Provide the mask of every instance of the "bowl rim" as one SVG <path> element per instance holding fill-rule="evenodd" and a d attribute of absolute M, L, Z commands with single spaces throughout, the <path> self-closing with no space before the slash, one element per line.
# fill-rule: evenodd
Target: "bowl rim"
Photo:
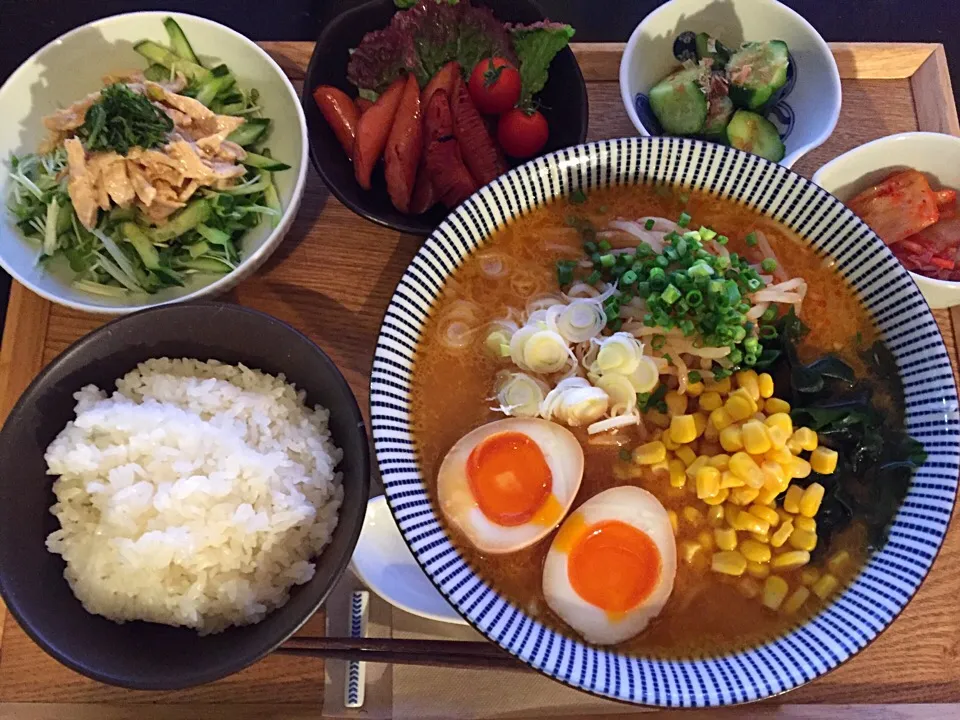
<path fill-rule="evenodd" d="M 416 456 L 415 444 L 410 438 L 409 413 L 398 401 L 407 401 L 406 387 L 396 381 L 408 382 L 413 359 L 405 357 L 407 353 L 415 354 L 420 339 L 419 332 L 446 280 L 454 273 L 466 256 L 471 255 L 485 243 L 494 228 L 503 226 L 497 215 L 505 218 L 504 222 L 527 212 L 530 206 L 539 207 L 578 188 L 635 183 L 641 171 L 639 166 L 640 148 L 645 145 L 668 146 L 671 150 L 666 163 L 689 167 L 695 164 L 700 172 L 700 161 L 717 173 L 727 156 L 731 155 L 742 171 L 747 168 L 758 172 L 747 174 L 755 188 L 768 192 L 774 183 L 769 176 L 780 176 L 779 187 L 774 189 L 780 204 L 773 213 L 766 209 L 763 214 L 773 216 L 790 196 L 803 199 L 817 206 L 830 205 L 839 213 L 830 218 L 830 224 L 849 232 L 848 236 L 856 233 L 880 254 L 880 261 L 869 268 L 869 283 L 853 270 L 845 269 L 844 276 L 852 275 L 870 287 L 877 282 L 872 270 L 882 269 L 881 278 L 896 277 L 896 307 L 901 314 L 916 307 L 920 309 L 924 331 L 932 329 L 924 338 L 931 340 L 936 359 L 950 366 L 940 330 L 912 279 L 877 236 L 850 211 L 823 189 L 787 168 L 738 150 L 688 138 L 658 137 L 654 138 L 626 138 L 597 141 L 539 158 L 513 170 L 479 191 L 460 209 L 451 214 L 426 242 L 408 266 L 387 309 L 376 348 L 370 384 L 371 423 L 377 463 L 392 467 L 381 467 L 383 476 L 396 475 L 396 480 L 384 480 L 385 493 L 402 536 L 425 573 L 449 602 L 476 630 L 535 670 L 556 681 L 602 698 L 665 707 L 711 707 L 742 704 L 783 694 L 832 671 L 856 655 L 891 626 L 914 597 L 928 576 L 940 551 L 957 503 L 958 479 L 955 474 L 960 448 L 959 442 L 942 443 L 948 450 L 932 450 L 931 455 L 946 456 L 953 464 L 929 460 L 917 473 L 925 471 L 929 474 L 922 479 L 925 488 L 932 486 L 947 495 L 926 495 L 951 506 L 945 521 L 940 517 L 928 520 L 936 526 L 931 528 L 904 520 L 901 515 L 911 498 L 917 483 L 917 474 L 913 475 L 907 499 L 901 505 L 894 523 L 913 546 L 906 550 L 924 558 L 922 563 L 912 556 L 891 551 L 897 560 L 908 560 L 926 567 L 921 571 L 899 565 L 885 556 L 893 540 L 869 557 L 858 575 L 844 591 L 802 625 L 795 625 L 788 633 L 767 640 L 762 644 L 707 657 L 691 657 L 667 660 L 632 655 L 586 644 L 573 633 L 556 631 L 535 620 L 502 595 L 469 564 L 451 541 L 444 521 L 428 496 Z M 595 685 L 597 669 L 602 665 L 606 678 L 615 673 L 618 690 L 623 663 L 636 665 L 647 696 L 631 699 Z M 944 392 L 940 383 L 935 401 L 943 400 L 943 408 L 917 412 L 941 418 L 939 424 L 960 425 L 956 382 L 951 372 Z M 604 171 L 581 173 L 582 168 L 611 155 L 613 145 L 620 151 L 626 144 L 627 164 L 636 168 L 632 181 L 628 174 L 632 171 L 611 168 L 604 179 Z M 520 201 L 515 181 L 524 173 L 539 180 L 542 189 L 547 175 L 552 178 L 549 194 L 544 189 L 525 204 Z M 729 196 L 732 201 L 744 204 L 743 194 L 750 185 L 741 185 L 728 174 L 720 191 L 711 183 L 708 192 Z M 867 310 L 874 321 L 882 325 L 890 324 L 890 307 L 884 307 L 881 312 L 868 306 Z M 789 222 L 806 228 L 799 234 L 815 242 L 825 231 L 814 232 L 794 215 Z M 670 680 L 680 684 L 681 679 L 688 685 L 679 696 L 662 696 L 664 686 L 670 687 Z M 385 332 L 387 318 L 404 322 L 404 312 L 414 318 L 406 321 L 406 327 L 395 327 L 403 334 Z M 809 635 L 811 626 L 832 641 L 832 647 L 816 646 Z M 886 578 L 893 577 L 904 585 L 910 585 L 897 571 L 919 579 L 908 590 L 891 584 Z M 927 482 L 931 469 L 947 466 L 949 473 L 931 476 L 942 480 L 943 486 Z M 864 600 L 884 600 L 881 614 L 863 607 Z M 817 649 L 796 657 L 798 637 Z M 926 532 L 937 539 L 928 541 L 902 532 L 903 528 Z M 878 583 L 898 592 L 889 594 L 876 587 L 877 578 L 867 577 L 871 572 L 887 575 Z M 666 666 L 670 672 L 654 672 L 653 691 L 649 691 L 651 666 Z M 903 347 L 903 337 L 914 331 L 907 331 L 896 336 L 898 351 L 909 354 Z M 651 166 L 645 166 L 653 184 L 665 184 L 666 180 L 657 180 Z M 593 665 L 594 680 L 585 680 L 585 669 Z M 568 659 L 566 673 L 560 670 L 559 655 Z M 744 688 L 743 676 L 747 674 L 756 685 Z M 511 202 L 506 185 L 510 185 L 519 207 Z M 580 667 L 580 681 L 575 680 L 572 667 Z M 862 615 L 851 613 L 849 604 L 863 611 Z M 831 247 L 829 253 L 843 255 L 842 249 Z M 917 548 L 925 546 L 934 546 L 928 553 Z M 591 664 L 583 658 L 588 655 L 596 656 Z M 758 658 L 766 672 L 761 672 L 756 663 Z M 940 381 L 940 376 L 919 382 Z M 502 620 L 503 615 L 510 616 L 505 627 Z M 727 675 L 728 671 L 737 681 L 735 685 Z M 853 590 L 859 599 L 849 600 Z M 469 237 L 475 233 L 482 234 L 484 238 Z M 852 258 L 848 255 L 843 262 L 848 265 Z M 727 663 L 732 659 L 736 661 L 736 668 Z M 521 618 L 518 626 L 513 624 L 517 617 Z M 481 207 L 489 211 L 485 218 Z M 919 517 L 912 511 L 907 517 Z M 942 366 L 925 370 L 930 373 Z M 874 596 L 864 595 L 864 588 Z M 929 443 L 926 434 L 918 433 Z M 526 636 L 518 640 L 525 628 Z M 916 404 L 923 405 L 923 400 L 915 400 Z M 885 569 L 892 564 L 897 570 Z M 560 168 L 548 166 L 551 161 Z M 779 190 L 785 186 L 786 196 Z M 907 421 L 911 421 L 908 406 Z M 851 630 L 842 629 L 845 623 Z M 944 508 L 933 506 L 938 512 Z"/>
<path fill-rule="evenodd" d="M 927 131 L 907 131 L 877 138 L 849 150 L 834 158 L 820 167 L 812 176 L 811 181 L 822 187 L 823 176 L 828 172 L 840 168 L 859 157 L 886 145 L 905 143 L 915 140 L 919 140 L 950 146 L 960 155 L 960 137 L 946 133 Z M 960 281 L 951 281 L 928 277 L 908 270 L 907 272 L 912 276 L 919 287 L 927 283 L 933 288 L 945 291 L 960 292 Z M 833 192 L 829 189 L 824 187 L 827 192 Z M 920 168 L 914 168 L 923 172 Z"/>
<path fill-rule="evenodd" d="M 0 267 L 28 289 L 53 303 L 76 310 L 97 315 L 126 315 L 152 308 L 192 301 L 228 290 L 260 266 L 276 249 L 294 222 L 304 193 L 307 175 L 309 143 L 306 120 L 295 89 L 283 70 L 269 54 L 253 41 L 228 26 L 198 15 L 173 11 L 148 10 L 116 14 L 93 20 L 70 30 L 45 44 L 22 62 L 0 86 L 0 98 L 16 84 L 26 72 L 43 54 L 86 30 L 110 25 L 123 20 L 140 18 L 150 20 L 172 17 L 176 19 L 186 18 L 230 35 L 244 43 L 247 48 L 267 63 L 281 80 L 285 90 L 296 109 L 301 139 L 301 151 L 297 175 L 290 201 L 285 207 L 280 220 L 257 250 L 243 258 L 237 268 L 213 281 L 182 296 L 163 301 L 125 306 L 95 305 L 65 298 L 38 287 L 11 266 L 0 251 Z"/>
<path fill-rule="evenodd" d="M 836 60 L 827 42 L 806 18 L 791 8 L 777 0 L 752 0 L 753 2 L 776 6 L 780 12 L 796 21 L 805 28 L 822 54 L 828 58 L 831 72 L 829 77 L 833 100 L 832 110 L 823 131 L 810 142 L 797 148 L 777 164 L 789 169 L 803 156 L 824 143 L 832 134 L 838 122 L 842 105 L 842 85 Z M 628 78 L 632 59 L 636 52 L 647 23 L 666 13 L 669 8 L 675 4 L 684 3 L 688 0 L 669 0 L 647 14 L 633 30 L 626 44 L 621 57 L 618 76 L 621 98 L 630 121 L 643 137 L 654 137 L 644 125 L 636 112 L 634 101 L 634 94 L 629 88 Z"/>
<path fill-rule="evenodd" d="M 177 690 L 204 684 L 227 677 L 259 661 L 274 651 L 301 628 L 327 600 L 349 566 L 363 523 L 362 516 L 352 527 L 343 553 L 336 560 L 336 568 L 327 587 L 305 615 L 286 627 L 282 632 L 252 655 L 220 665 L 217 669 L 197 673 L 174 684 L 152 682 L 150 678 L 137 679 L 132 682 L 122 682 L 117 677 L 91 669 L 73 661 L 36 629 L 18 602 L 10 603 L 4 577 L 0 573 L 0 598 L 20 627 L 43 651 L 63 665 L 80 674 L 106 684 L 138 690 Z M 186 304 L 192 308 L 204 308 L 217 313 L 245 315 L 278 327 L 300 342 L 304 342 L 325 361 L 336 383 L 346 389 L 350 403 L 342 411 L 350 415 L 363 439 L 359 456 L 360 493 L 364 498 L 369 495 L 370 473 L 370 445 L 363 416 L 355 395 L 339 368 L 325 351 L 307 335 L 291 325 L 265 312 L 235 303 L 212 300 L 198 300 Z M 187 309 L 180 304 L 167 303 L 115 318 L 73 342 L 59 354 L 37 375 L 20 395 L 0 428 L 0 454 L 8 442 L 3 431 L 10 419 L 16 416 L 32 394 L 39 392 L 49 377 L 75 354 L 113 332 L 116 325 L 132 321 L 142 315 L 181 311 Z M 283 612 L 285 605 L 271 612 Z M 344 519 L 338 515 L 338 528 Z M 366 502 L 360 506 L 365 510 Z"/>
<path fill-rule="evenodd" d="M 382 227 L 404 233 L 423 237 L 431 234 L 437 225 L 425 219 L 430 213 L 406 216 L 408 221 L 391 221 L 351 200 L 337 183 L 331 181 L 325 168 L 324 159 L 315 144 L 310 142 L 309 153 L 311 163 L 324 182 L 324 186 L 348 209 L 359 216 Z M 300 99 L 302 112 L 304 107 L 313 102 L 312 89 L 307 82 L 319 61 L 318 50 L 338 28 L 339 24 L 355 15 L 359 16 L 383 4 L 384 0 L 367 0 L 362 3 L 345 9 L 327 20 L 316 41 L 305 73 Z M 585 143 L 588 132 L 589 102 L 585 79 L 576 57 L 568 44 L 559 54 L 570 53 L 576 73 L 576 93 L 580 100 L 578 143 Z M 546 18 L 546 13 L 536 0 L 512 0 L 516 2 L 526 3 Z M 452 208 L 446 211 L 445 217 L 456 209 Z M 309 125 L 305 125 L 306 131 L 309 138 Z M 395 12 L 402 11 L 395 7 Z"/>

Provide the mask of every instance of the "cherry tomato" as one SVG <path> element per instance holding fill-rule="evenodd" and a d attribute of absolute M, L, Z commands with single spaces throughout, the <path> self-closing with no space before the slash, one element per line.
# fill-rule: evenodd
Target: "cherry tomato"
<path fill-rule="evenodd" d="M 521 91 L 521 82 L 518 70 L 507 60 L 501 57 L 494 57 L 481 60 L 473 69 L 468 84 L 470 97 L 480 112 L 486 114 L 501 114 L 511 109 L 519 99 Z"/>
<path fill-rule="evenodd" d="M 548 140 L 549 132 L 547 121 L 539 111 L 527 111 L 516 108 L 501 115 L 498 123 L 497 134 L 498 142 L 506 154 L 515 158 L 530 158 L 542 150 Z"/>

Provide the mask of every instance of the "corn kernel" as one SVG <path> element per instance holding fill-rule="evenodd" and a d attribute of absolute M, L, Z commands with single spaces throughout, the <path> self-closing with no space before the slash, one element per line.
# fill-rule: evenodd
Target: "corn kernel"
<path fill-rule="evenodd" d="M 747 485 L 753 488 L 759 488 L 763 486 L 764 482 L 764 475 L 752 457 L 744 452 L 737 452 L 730 458 L 730 472 L 744 480 Z"/>
<path fill-rule="evenodd" d="M 664 401 L 667 406 L 668 415 L 672 416 L 676 416 L 685 414 L 687 410 L 687 398 L 673 390 L 666 393 L 664 397 Z"/>
<path fill-rule="evenodd" d="M 738 528 L 749 532 L 762 533 L 769 531 L 770 526 L 767 521 L 760 518 L 746 510 L 741 510 L 737 517 Z"/>
<path fill-rule="evenodd" d="M 820 572 L 816 567 L 810 566 L 803 569 L 800 574 L 800 581 L 803 586 L 812 586 L 820 577 Z"/>
<path fill-rule="evenodd" d="M 789 521 L 792 522 L 796 516 L 788 512 L 781 507 L 778 507 L 777 510 L 778 514 L 783 522 Z"/>
<path fill-rule="evenodd" d="M 674 488 L 683 488 L 686 481 L 685 467 L 682 460 L 676 458 L 669 461 L 668 466 L 670 486 Z"/>
<path fill-rule="evenodd" d="M 685 506 L 682 511 L 682 516 L 685 521 L 694 527 L 698 527 L 704 522 L 704 517 L 702 513 L 698 508 L 691 506 Z"/>
<path fill-rule="evenodd" d="M 717 506 L 725 502 L 728 498 L 730 493 L 730 489 L 720 489 L 716 495 L 701 499 L 707 506 Z"/>
<path fill-rule="evenodd" d="M 780 518 L 776 511 L 768 506 L 760 504 L 754 504 L 749 507 L 749 512 L 766 521 L 770 527 L 775 527 L 779 524 Z"/>
<path fill-rule="evenodd" d="M 688 383 L 686 389 L 686 395 L 693 397 L 699 397 L 704 391 L 704 382 L 697 382 L 695 383 Z"/>
<path fill-rule="evenodd" d="M 703 467 L 707 466 L 709 458 L 704 455 L 699 455 L 695 460 L 686 467 L 685 472 L 691 479 L 695 478 L 698 471 Z"/>
<path fill-rule="evenodd" d="M 685 468 L 694 462 L 697 456 L 694 450 L 690 446 L 685 444 L 678 448 L 675 453 L 678 459 L 682 461 Z"/>
<path fill-rule="evenodd" d="M 652 465 L 666 459 L 666 448 L 663 442 L 659 441 L 653 441 L 640 446 L 634 449 L 632 454 L 633 462 L 639 465 Z"/>
<path fill-rule="evenodd" d="M 737 372 L 735 376 L 739 387 L 746 390 L 754 402 L 760 399 L 759 379 L 756 371 L 751 369 Z"/>
<path fill-rule="evenodd" d="M 772 376 L 767 373 L 762 373 L 758 375 L 758 389 L 761 398 L 766 399 L 772 398 L 774 391 L 774 382 Z"/>
<path fill-rule="evenodd" d="M 716 428 L 719 432 L 728 427 L 733 423 L 733 419 L 724 406 L 711 411 L 709 418 L 709 424 Z"/>
<path fill-rule="evenodd" d="M 733 453 L 741 450 L 743 446 L 741 428 L 736 425 L 731 425 L 720 431 L 719 437 L 722 448 L 729 453 Z"/>
<path fill-rule="evenodd" d="M 682 443 L 677 442 L 673 437 L 669 429 L 665 432 L 664 432 L 660 439 L 668 451 L 675 451 L 681 447 Z"/>
<path fill-rule="evenodd" d="M 779 488 L 770 489 L 770 488 L 765 487 L 760 489 L 755 502 L 759 505 L 770 507 L 775 504 L 775 499 L 779 496 L 780 492 Z"/>
<path fill-rule="evenodd" d="M 818 446 L 818 438 L 816 432 L 809 428 L 802 427 L 794 431 L 791 438 L 799 444 L 802 450 L 811 451 L 815 450 Z"/>
<path fill-rule="evenodd" d="M 795 527 L 801 530 L 812 533 L 816 533 L 816 523 L 815 519 L 804 516 L 796 516 L 793 520 Z"/>
<path fill-rule="evenodd" d="M 741 509 L 731 502 L 729 502 L 723 505 L 725 521 L 731 528 L 737 529 L 736 524 L 736 519 Z"/>
<path fill-rule="evenodd" d="M 779 412 L 775 413 L 769 414 L 765 422 L 768 427 L 778 427 L 785 431 L 789 439 L 794 431 L 791 416 L 786 413 Z"/>
<path fill-rule="evenodd" d="M 677 533 L 679 525 L 679 520 L 677 514 L 674 510 L 667 510 L 668 519 L 669 519 L 674 535 Z"/>
<path fill-rule="evenodd" d="M 738 505 L 745 506 L 751 504 L 758 498 L 760 491 L 757 489 L 745 485 L 742 487 L 734 488 L 731 492 L 731 501 Z"/>
<path fill-rule="evenodd" d="M 715 468 L 705 465 L 699 469 L 696 475 L 696 490 L 698 498 L 703 499 L 713 497 L 719 493 L 720 471 Z"/>
<path fill-rule="evenodd" d="M 769 544 L 770 538 L 770 534 L 769 530 L 762 533 L 752 532 L 750 534 L 751 537 L 757 541 L 763 544 Z"/>
<path fill-rule="evenodd" d="M 710 413 L 718 408 L 722 407 L 723 402 L 720 394 L 714 391 L 706 391 L 699 396 L 698 404 L 700 409 L 708 413 Z"/>
<path fill-rule="evenodd" d="M 761 421 L 755 420 L 751 420 L 743 424 L 741 431 L 744 450 L 752 455 L 761 455 L 773 448 L 766 427 Z"/>
<path fill-rule="evenodd" d="M 782 605 L 781 611 L 786 614 L 794 614 L 800 609 L 810 596 L 810 590 L 805 587 L 799 587 L 790 595 Z"/>
<path fill-rule="evenodd" d="M 799 501 L 799 513 L 809 518 L 813 518 L 818 511 L 824 497 L 825 489 L 821 484 L 814 482 L 809 485 L 804 491 Z"/>
<path fill-rule="evenodd" d="M 823 601 L 832 594 L 837 588 L 839 583 L 836 577 L 830 574 L 825 574 L 813 584 L 811 589 L 815 595 Z"/>
<path fill-rule="evenodd" d="M 802 550 L 812 552 L 817 543 L 817 538 L 816 534 L 812 533 L 796 528 L 791 535 L 789 541 L 791 546 L 797 550 Z"/>
<path fill-rule="evenodd" d="M 796 485 L 791 485 L 787 490 L 782 504 L 784 509 L 788 512 L 795 514 L 799 513 L 800 505 L 800 501 L 804 493 L 804 489 Z"/>
<path fill-rule="evenodd" d="M 715 527 L 719 527 L 723 525 L 725 521 L 724 507 L 719 504 L 718 505 L 710 507 L 707 513 L 707 518 L 710 524 Z"/>
<path fill-rule="evenodd" d="M 695 557 L 702 549 L 699 543 L 692 541 L 685 541 L 681 543 L 679 547 L 681 556 L 686 563 L 691 565 L 694 564 Z"/>
<path fill-rule="evenodd" d="M 747 569 L 747 573 L 752 577 L 759 579 L 766 579 L 770 574 L 770 567 L 768 563 L 763 563 L 749 562 L 748 560 Z"/>
<path fill-rule="evenodd" d="M 714 534 L 709 530 L 704 529 L 697 535 L 697 540 L 706 552 L 712 551 L 714 547 Z"/>
<path fill-rule="evenodd" d="M 781 413 L 789 414 L 791 410 L 791 406 L 788 402 L 781 399 L 771 397 L 765 401 L 765 411 L 770 415 Z"/>
<path fill-rule="evenodd" d="M 772 449 L 776 450 L 785 448 L 790 438 L 790 434 L 780 425 L 776 425 L 772 426 L 767 426 L 768 437 L 769 437 Z"/>
<path fill-rule="evenodd" d="M 783 468 L 787 467 L 794 460 L 794 455 L 788 448 L 785 447 L 781 448 L 775 448 L 764 455 L 766 459 L 777 463 Z"/>
<path fill-rule="evenodd" d="M 765 581 L 762 596 L 762 604 L 766 607 L 772 610 L 778 610 L 786 597 L 789 587 L 786 581 L 782 578 L 775 576 L 770 576 Z"/>
<path fill-rule="evenodd" d="M 810 557 L 810 552 L 803 550 L 792 550 L 773 557 L 771 564 L 774 570 L 787 571 L 799 568 L 809 563 Z"/>
<path fill-rule="evenodd" d="M 820 445 L 811 453 L 810 462 L 813 470 L 819 474 L 828 475 L 836 471 L 838 460 L 838 452 Z"/>
<path fill-rule="evenodd" d="M 708 423 L 708 417 L 705 413 L 699 412 L 694 412 L 692 415 L 697 437 L 699 437 L 704 434 L 706 428 Z"/>
<path fill-rule="evenodd" d="M 764 488 L 778 489 L 782 483 L 786 475 L 782 466 L 778 463 L 768 459 L 764 459 L 760 464 L 760 468 L 764 475 Z"/>
<path fill-rule="evenodd" d="M 678 444 L 683 444 L 691 442 L 695 440 L 697 436 L 694 420 L 692 415 L 675 415 L 671 419 L 670 429 L 669 434 L 671 439 Z"/>
<path fill-rule="evenodd" d="M 720 485 L 721 489 L 728 488 L 736 488 L 744 486 L 745 482 L 728 470 L 722 471 Z"/>
<path fill-rule="evenodd" d="M 831 557 L 827 562 L 827 566 L 831 573 L 838 574 L 842 572 L 847 566 L 850 560 L 850 555 L 848 551 L 844 550 L 840 550 Z"/>
<path fill-rule="evenodd" d="M 764 563 L 770 561 L 771 557 L 771 551 L 770 547 L 754 539 L 746 539 L 741 542 L 739 547 L 740 551 L 746 559 L 752 562 Z"/>
<path fill-rule="evenodd" d="M 730 456 L 726 454 L 716 454 L 708 459 L 708 465 L 722 471 L 729 469 L 729 464 Z"/>
<path fill-rule="evenodd" d="M 760 413 L 763 414 L 764 409 L 765 407 L 765 403 L 764 399 L 761 398 L 756 401 L 757 406 Z M 765 416 L 764 414 L 764 418 L 765 420 Z"/>
<path fill-rule="evenodd" d="M 749 417 L 756 411 L 748 396 L 734 394 L 728 398 L 724 406 L 732 420 L 739 422 Z"/>
<path fill-rule="evenodd" d="M 660 475 L 667 476 L 669 475 L 669 464 L 666 459 L 648 466 L 649 471 L 658 476 Z"/>
<path fill-rule="evenodd" d="M 737 534 L 735 530 L 731 528 L 715 528 L 714 535 L 717 547 L 721 550 L 727 551 L 736 549 L 737 545 Z"/>
<path fill-rule="evenodd" d="M 794 479 L 802 479 L 808 477 L 812 470 L 809 462 L 804 459 L 796 456 L 788 469 L 789 476 Z"/>
<path fill-rule="evenodd" d="M 732 386 L 730 377 L 729 376 L 719 380 L 713 380 L 705 383 L 705 390 L 717 392 L 721 394 L 726 394 L 730 392 Z"/>
<path fill-rule="evenodd" d="M 791 521 L 789 519 L 784 521 L 771 537 L 770 543 L 774 548 L 778 548 L 784 545 L 794 531 L 794 527 Z"/>
<path fill-rule="evenodd" d="M 714 553 L 711 562 L 711 568 L 714 572 L 734 576 L 739 576 L 745 573 L 747 562 L 743 555 L 735 550 L 730 551 L 722 551 Z"/>
<path fill-rule="evenodd" d="M 751 577 L 743 577 L 737 584 L 737 588 L 741 594 L 748 599 L 756 598 L 761 593 L 762 589 L 759 583 Z"/>

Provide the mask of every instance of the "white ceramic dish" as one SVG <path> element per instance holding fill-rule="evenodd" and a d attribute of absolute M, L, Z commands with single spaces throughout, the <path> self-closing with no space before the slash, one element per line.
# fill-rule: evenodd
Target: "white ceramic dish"
<path fill-rule="evenodd" d="M 132 49 L 135 42 L 148 38 L 166 45 L 169 41 L 162 23 L 170 15 L 178 22 L 202 60 L 226 62 L 245 88 L 258 88 L 266 116 L 274 120 L 269 146 L 276 157 L 291 165 L 291 169 L 274 175 L 285 213 L 275 230 L 267 220 L 245 236 L 241 265 L 226 276 L 194 276 L 185 287 L 167 289 L 152 295 L 131 295 L 120 299 L 94 296 L 71 287 L 72 274 L 64 261 L 58 260 L 43 268 L 37 266 L 39 248 L 22 237 L 6 210 L 0 220 L 0 264 L 18 281 L 50 301 L 82 311 L 103 314 L 122 314 L 157 305 L 222 293 L 253 273 L 275 249 L 291 226 L 302 196 L 306 178 L 308 142 L 305 119 L 295 90 L 278 65 L 256 44 L 223 25 L 191 15 L 162 12 L 141 12 L 110 17 L 79 27 L 44 46 L 17 69 L 0 88 L 0 112 L 5 120 L 0 126 L 0 191 L 5 209 L 9 186 L 9 155 L 34 152 L 47 133 L 40 118 L 102 87 L 101 76 L 121 69 L 145 69 L 147 62 Z"/>
<path fill-rule="evenodd" d="M 446 623 L 466 625 L 465 621 L 443 597 L 426 576 L 414 558 L 402 536 L 391 513 L 384 496 L 377 496 L 369 500 L 364 522 L 352 559 L 353 570 L 364 584 L 389 603 L 407 612 L 428 619 Z"/>
<path fill-rule="evenodd" d="M 813 177 L 813 181 L 844 202 L 898 170 L 913 168 L 926 174 L 936 189 L 945 188 L 960 189 L 960 138 L 945 134 L 925 132 L 911 132 L 884 137 L 856 148 L 836 158 L 822 167 Z M 960 283 L 931 278 L 910 272 L 912 276 L 931 308 L 936 309 L 960 305 Z"/>
<path fill-rule="evenodd" d="M 637 27 L 629 38 L 621 60 L 619 78 L 622 100 L 632 123 L 643 137 L 656 134 L 649 121 L 645 123 L 637 109 L 638 94 L 645 97 L 650 88 L 679 66 L 673 54 L 674 38 L 683 31 L 708 32 L 730 47 L 738 47 L 742 42 L 778 39 L 787 43 L 792 58 L 794 86 L 787 96 L 775 105 L 768 116 L 780 129 L 786 148 L 786 154 L 780 164 L 789 168 L 803 155 L 824 142 L 835 129 L 841 105 L 841 88 L 838 68 L 829 47 L 812 25 L 796 12 L 775 0 L 727 0 L 723 2 L 708 0 L 670 0 L 648 15 Z"/>

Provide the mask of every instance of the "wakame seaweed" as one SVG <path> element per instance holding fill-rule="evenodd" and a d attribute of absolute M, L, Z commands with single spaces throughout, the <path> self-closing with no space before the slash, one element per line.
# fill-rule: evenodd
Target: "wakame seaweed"
<path fill-rule="evenodd" d="M 879 341 L 859 352 L 868 370 L 867 377 L 858 379 L 850 365 L 835 355 L 827 354 L 806 365 L 800 361 L 796 346 L 809 331 L 792 310 L 777 321 L 778 335 L 764 343 L 764 351 L 770 359 L 766 366 L 774 376 L 780 396 L 791 404 L 791 416 L 795 426 L 806 426 L 817 432 L 820 443 L 837 451 L 839 458 L 836 473 L 826 476 L 813 472 L 808 478 L 793 481 L 803 487 L 818 481 L 826 491 L 817 519 L 819 541 L 814 557 L 821 556 L 829 551 L 833 537 L 856 520 L 866 526 L 868 550 L 873 551 L 885 543 L 890 525 L 907 492 L 913 471 L 926 461 L 923 445 L 906 434 L 904 419 L 904 394 L 894 359 L 888 348 Z"/>

